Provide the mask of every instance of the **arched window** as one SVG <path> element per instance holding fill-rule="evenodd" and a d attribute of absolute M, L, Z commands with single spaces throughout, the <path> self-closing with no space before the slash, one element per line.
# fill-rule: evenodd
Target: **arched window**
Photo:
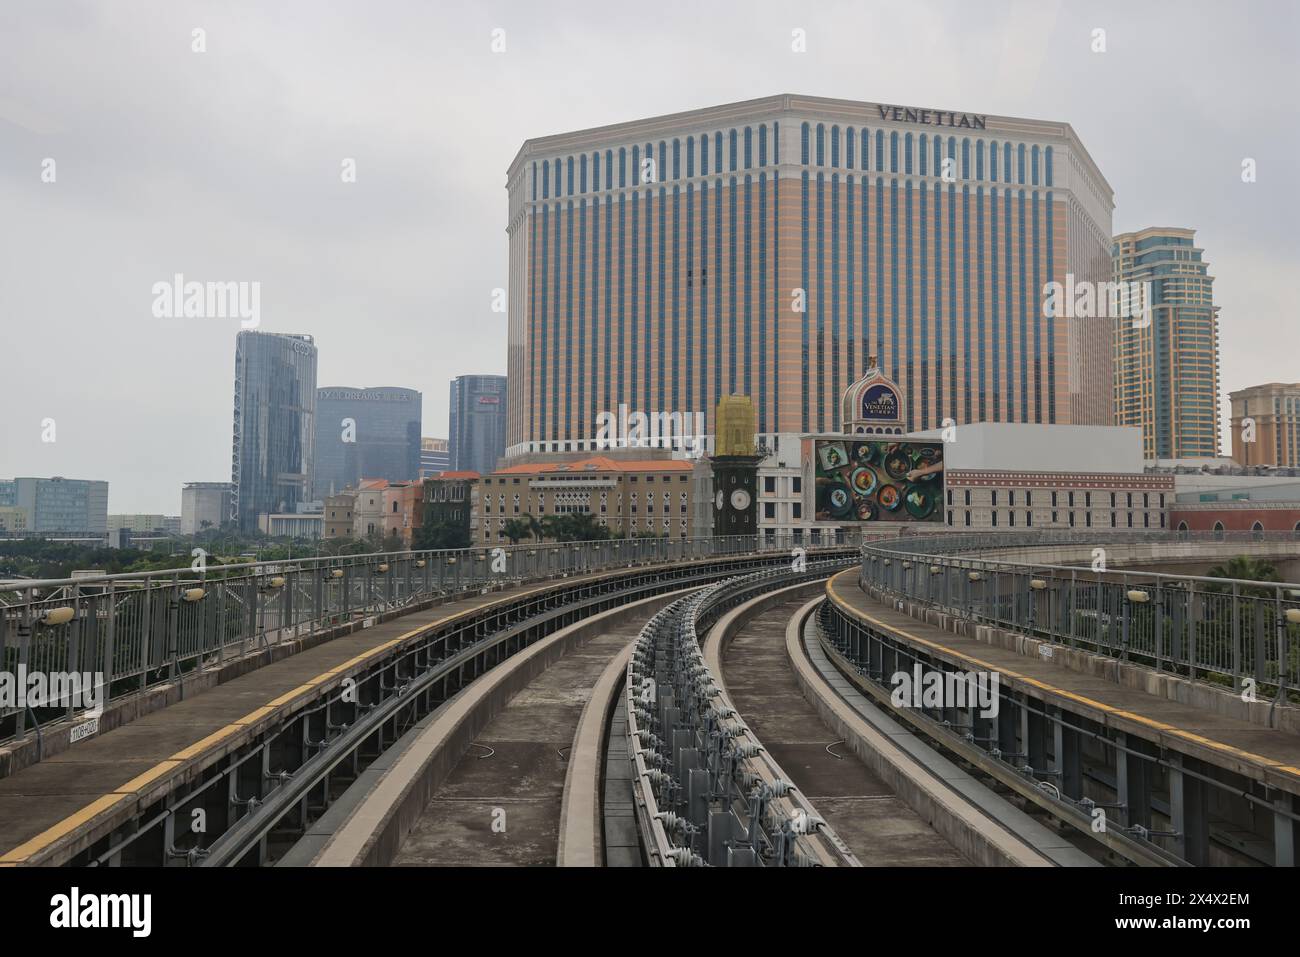
<path fill-rule="evenodd" d="M 833 125 L 831 129 L 831 167 L 838 167 L 840 162 L 839 148 L 840 132 L 838 125 Z"/>
<path fill-rule="evenodd" d="M 1224 536 L 1224 527 L 1222 522 L 1217 521 L 1214 523 L 1213 530 L 1214 536 L 1216 540 L 1223 540 Z"/>
<path fill-rule="evenodd" d="M 810 128 L 808 123 L 804 122 L 801 127 L 801 163 L 806 166 L 809 162 L 809 138 Z"/>
<path fill-rule="evenodd" d="M 905 135 L 904 142 L 904 170 L 905 174 L 912 174 L 913 170 L 913 137 L 910 132 Z"/>
<path fill-rule="evenodd" d="M 817 124 L 816 131 L 815 157 L 817 166 L 823 166 L 825 163 L 825 129 L 824 124 Z"/>
<path fill-rule="evenodd" d="M 1256 540 L 1262 539 L 1264 530 L 1262 525 L 1258 520 L 1252 524 L 1252 537 Z"/>

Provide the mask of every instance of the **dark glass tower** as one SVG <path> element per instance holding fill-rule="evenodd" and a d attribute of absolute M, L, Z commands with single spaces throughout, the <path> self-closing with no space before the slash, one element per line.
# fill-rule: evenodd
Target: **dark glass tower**
<path fill-rule="evenodd" d="M 321 387 L 317 392 L 316 438 L 313 477 L 314 497 L 321 500 L 350 486 L 356 488 L 362 479 L 386 479 L 390 481 L 415 481 L 419 476 L 421 451 L 422 395 L 418 390 L 393 387 L 359 388 L 347 387 Z"/>
<path fill-rule="evenodd" d="M 470 470 L 485 474 L 495 471 L 497 460 L 504 454 L 507 416 L 506 399 L 506 377 L 497 375 L 465 375 L 452 380 L 450 392 L 449 451 L 452 471 Z"/>
<path fill-rule="evenodd" d="M 237 336 L 234 393 L 231 516 L 242 531 L 256 531 L 260 513 L 293 512 L 298 503 L 310 499 L 316 401 L 317 351 L 310 336 L 241 331 Z"/>

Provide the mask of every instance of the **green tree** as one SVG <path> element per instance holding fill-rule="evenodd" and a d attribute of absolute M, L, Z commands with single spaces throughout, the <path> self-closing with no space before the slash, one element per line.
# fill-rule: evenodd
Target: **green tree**
<path fill-rule="evenodd" d="M 1207 577 L 1214 578 L 1261 582 L 1280 582 L 1280 576 L 1275 566 L 1268 561 L 1248 556 L 1235 556 L 1225 563 L 1212 567 L 1207 573 Z M 1239 594 L 1266 597 L 1273 595 L 1273 590 L 1268 588 L 1246 586 L 1239 589 Z M 1230 591 L 1230 585 L 1210 586 L 1210 591 Z"/>
<path fill-rule="evenodd" d="M 502 528 L 503 533 L 512 545 L 517 545 L 522 538 L 529 537 L 532 533 L 530 523 L 522 519 L 509 519 Z"/>

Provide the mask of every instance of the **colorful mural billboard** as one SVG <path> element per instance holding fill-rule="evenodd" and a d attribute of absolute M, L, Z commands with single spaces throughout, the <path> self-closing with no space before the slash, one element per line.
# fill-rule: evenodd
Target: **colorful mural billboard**
<path fill-rule="evenodd" d="M 841 438 L 817 438 L 813 443 L 813 474 L 815 490 L 814 520 L 820 522 L 881 522 L 885 523 L 942 522 L 944 518 L 943 497 L 943 442 L 923 440 L 902 440 L 892 437 L 873 438 L 846 436 Z"/>

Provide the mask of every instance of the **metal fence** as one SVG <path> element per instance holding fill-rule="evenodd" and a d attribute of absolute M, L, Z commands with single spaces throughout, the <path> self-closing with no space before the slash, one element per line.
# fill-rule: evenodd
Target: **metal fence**
<path fill-rule="evenodd" d="M 1251 687 L 1280 699 L 1296 685 L 1300 664 L 1300 584 L 1251 581 L 1176 574 L 1004 561 L 969 555 L 1004 548 L 1078 544 L 1102 546 L 1141 542 L 1292 541 L 1291 534 L 1246 533 L 1240 536 L 1178 533 L 1128 535 L 1044 532 L 1035 534 L 983 534 L 942 536 L 863 544 L 862 584 L 954 614 L 1056 642 L 1245 691 Z"/>
<path fill-rule="evenodd" d="M 656 563 L 673 563 L 732 555 L 784 551 L 795 547 L 859 545 L 862 536 L 845 531 L 809 538 L 740 536 L 690 539 L 632 539 L 323 557 L 53 580 L 0 581 L 0 672 L 13 676 L 9 684 L 23 694 L 0 696 L 0 740 L 23 736 L 25 728 L 92 709 L 88 696 L 98 705 L 183 676 L 189 671 L 349 622 L 426 601 L 536 581 Z M 74 694 L 70 681 L 82 679 L 82 694 Z"/>

